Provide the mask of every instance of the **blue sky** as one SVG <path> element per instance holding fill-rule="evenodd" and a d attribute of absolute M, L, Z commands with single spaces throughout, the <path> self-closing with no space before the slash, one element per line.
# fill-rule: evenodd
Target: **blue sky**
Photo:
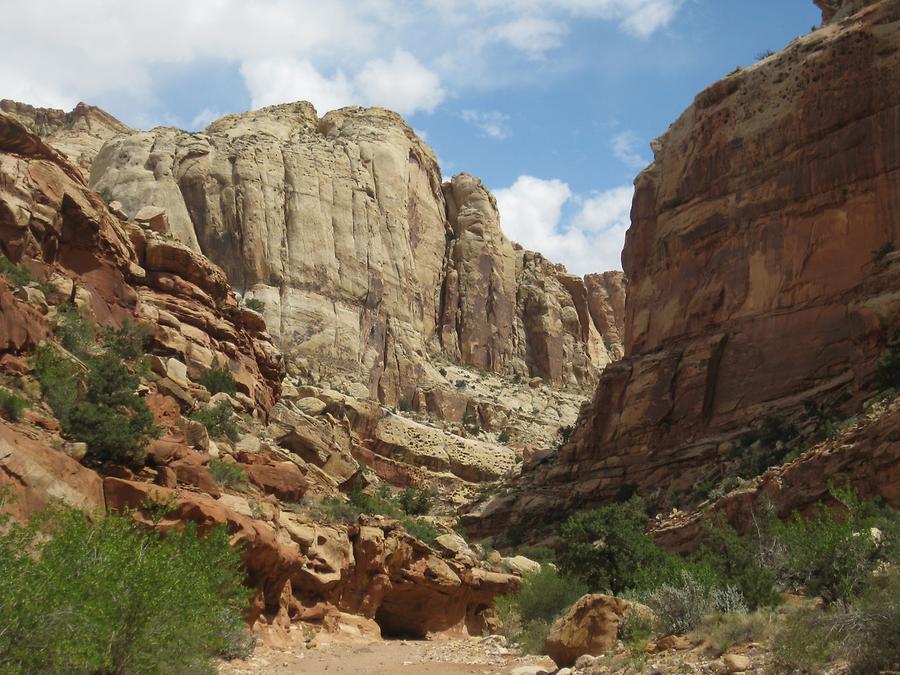
<path fill-rule="evenodd" d="M 652 158 L 648 143 L 674 121 L 698 92 L 739 65 L 750 65 L 761 51 L 780 49 L 821 20 L 811 0 L 519 0 L 158 0 L 151 3 L 120 0 L 35 0 L 6 8 L 0 36 L 8 52 L 23 56 L 0 64 L 0 96 L 68 110 L 79 100 L 97 104 L 132 126 L 146 128 L 160 124 L 199 129 L 219 115 L 288 100 L 310 99 L 320 112 L 347 104 L 382 105 L 399 110 L 437 152 L 445 177 L 463 171 L 481 176 L 498 197 L 503 227 L 511 237 L 580 273 L 616 268 L 628 218 L 633 176 Z"/>

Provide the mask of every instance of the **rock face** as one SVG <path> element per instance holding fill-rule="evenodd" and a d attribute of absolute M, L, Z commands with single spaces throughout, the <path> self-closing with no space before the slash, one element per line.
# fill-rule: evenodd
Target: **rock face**
<path fill-rule="evenodd" d="M 117 134 L 134 132 L 133 130 L 99 108 L 80 102 L 71 112 L 35 107 L 6 99 L 0 101 L 0 110 L 16 119 L 32 132 L 38 135 L 47 143 L 59 151 L 71 162 L 82 170 L 87 177 L 90 173 L 91 163 L 105 142 Z"/>
<path fill-rule="evenodd" d="M 119 323 L 126 319 L 139 320 L 151 328 L 154 351 L 176 357 L 193 379 L 214 364 L 226 365 L 235 377 L 239 393 L 264 416 L 279 395 L 284 372 L 284 362 L 257 314 L 238 307 L 223 271 L 194 250 L 114 217 L 96 193 L 89 189 L 79 171 L 54 150 L 10 116 L 0 113 L 0 250 L 15 262 L 26 258 L 36 277 L 49 280 L 64 297 L 72 298 L 102 324 Z M 26 302 L 7 296 L 6 283 L 0 281 L 0 304 L 5 308 L 0 325 L 1 348 L 16 352 L 27 350 L 49 334 L 49 321 Z"/>
<path fill-rule="evenodd" d="M 900 5 L 896 2 L 871 3 L 847 21 L 832 23 L 795 41 L 780 53 L 733 74 L 706 89 L 654 145 L 655 162 L 638 177 L 623 262 L 629 282 L 625 316 L 625 358 L 607 367 L 570 443 L 555 458 L 534 469 L 517 495 L 506 495 L 471 520 L 473 531 L 484 533 L 536 520 L 549 510 L 563 512 L 611 500 L 623 490 L 686 492 L 731 452 L 741 452 L 740 436 L 772 415 L 804 420 L 804 401 L 839 406 L 848 415 L 876 389 L 875 370 L 879 355 L 900 325 L 900 215 Z"/>
<path fill-rule="evenodd" d="M 593 286 L 508 241 L 501 231 L 495 200 L 476 178 L 463 174 L 444 184 L 434 154 L 396 114 L 382 109 L 345 108 L 318 118 L 311 104 L 293 103 L 222 118 L 195 135 L 169 128 L 116 136 L 101 149 L 91 169 L 91 186 L 118 199 L 130 216 L 148 203 L 165 210 L 172 235 L 222 266 L 229 280 L 248 296 L 265 302 L 265 320 L 292 360 L 304 357 L 365 382 L 373 396 L 392 405 L 412 398 L 417 387 L 434 385 L 441 379 L 431 363 L 437 356 L 486 371 L 541 377 L 553 385 L 592 385 L 598 371 L 619 353 L 620 336 L 610 328 L 620 320 L 602 313 L 618 306 L 606 298 L 620 295 L 621 277 L 610 277 L 598 300 L 592 301 Z"/>

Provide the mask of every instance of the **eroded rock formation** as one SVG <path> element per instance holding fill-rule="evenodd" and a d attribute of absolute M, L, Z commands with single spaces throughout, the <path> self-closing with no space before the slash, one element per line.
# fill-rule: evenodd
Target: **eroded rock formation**
<path fill-rule="evenodd" d="M 60 152 L 71 162 L 80 168 L 86 177 L 90 174 L 91 163 L 105 142 L 117 134 L 134 132 L 133 130 L 101 109 L 81 102 L 70 113 L 59 110 L 33 107 L 27 104 L 4 99 L 0 101 L 0 111 L 14 117 L 28 129 Z"/>
<path fill-rule="evenodd" d="M 604 370 L 590 408 L 583 414 L 571 443 L 528 475 L 518 490 L 481 507 L 470 523 L 473 532 L 489 533 L 541 520 L 547 512 L 561 513 L 611 500 L 636 489 L 642 493 L 686 492 L 730 453 L 742 453 L 741 435 L 773 415 L 802 420 L 805 402 L 815 402 L 851 413 L 876 389 L 875 370 L 879 355 L 900 325 L 900 254 L 895 252 L 900 234 L 900 2 L 872 2 L 845 21 L 834 22 L 791 43 L 785 50 L 732 74 L 703 91 L 654 146 L 655 162 L 638 176 L 623 261 L 629 282 L 625 316 L 625 358 Z"/>
<path fill-rule="evenodd" d="M 554 385 L 591 386 L 598 371 L 619 353 L 620 338 L 595 311 L 597 307 L 617 307 L 601 299 L 592 303 L 593 286 L 511 243 L 502 232 L 494 199 L 477 178 L 463 174 L 444 184 L 434 154 L 396 114 L 380 109 L 345 108 L 318 118 L 311 104 L 293 103 L 221 118 L 199 134 L 166 128 L 117 136 L 103 147 L 91 168 L 91 186 L 119 199 L 130 216 L 149 203 L 165 209 L 173 236 L 221 265 L 236 288 L 265 303 L 265 319 L 292 362 L 304 358 L 351 375 L 350 380 L 362 381 L 374 396 L 390 404 L 413 400 L 416 390 L 446 383 L 432 363 L 435 357 L 506 375 L 537 376 Z"/>

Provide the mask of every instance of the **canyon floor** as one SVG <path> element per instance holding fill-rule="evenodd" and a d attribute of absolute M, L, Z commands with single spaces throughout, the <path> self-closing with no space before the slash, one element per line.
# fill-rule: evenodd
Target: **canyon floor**
<path fill-rule="evenodd" d="M 505 675 L 511 673 L 519 675 L 555 672 L 555 667 L 550 657 L 520 656 L 498 644 L 493 636 L 486 638 L 419 640 L 376 640 L 347 643 L 338 641 L 311 648 L 304 647 L 280 649 L 263 646 L 257 648 L 248 660 L 237 660 L 222 664 L 219 671 L 224 675 L 247 675 L 261 673 L 288 675 L 303 673 L 327 673 L 335 675 L 387 675 L 395 673 L 406 675 L 448 675 L 460 673 L 487 675 Z"/>

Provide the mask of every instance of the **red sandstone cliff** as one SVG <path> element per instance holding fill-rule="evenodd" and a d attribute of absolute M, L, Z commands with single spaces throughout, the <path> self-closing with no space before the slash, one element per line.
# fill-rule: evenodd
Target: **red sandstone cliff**
<path fill-rule="evenodd" d="M 858 3 L 831 3 L 825 17 L 836 20 L 747 69 L 740 69 L 702 92 L 654 146 L 655 162 L 638 176 L 623 260 L 629 282 L 625 321 L 625 358 L 606 369 L 569 445 L 525 477 L 517 489 L 470 515 L 471 531 L 487 533 L 609 500 L 634 488 L 642 493 L 687 492 L 731 453 L 743 452 L 739 437 L 772 414 L 802 421 L 804 402 L 840 405 L 843 413 L 851 413 L 873 391 L 877 358 L 900 325 L 900 242 L 900 1 L 882 0 L 846 16 Z M 898 498 L 894 488 L 868 484 L 865 491 Z M 870 478 L 892 480 L 890 471 Z M 895 448 L 893 463 L 900 462 L 900 448 Z"/>

